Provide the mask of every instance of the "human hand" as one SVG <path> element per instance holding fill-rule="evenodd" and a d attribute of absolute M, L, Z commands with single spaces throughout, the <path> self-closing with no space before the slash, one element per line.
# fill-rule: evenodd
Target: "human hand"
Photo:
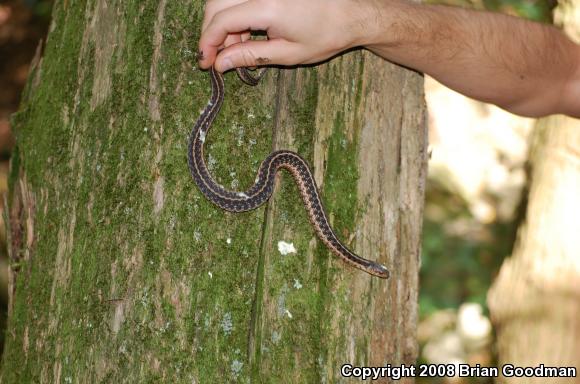
<path fill-rule="evenodd" d="M 199 64 L 201 68 L 208 68 L 213 64 L 218 71 L 223 72 L 235 67 L 244 67 L 270 64 L 289 65 L 314 63 L 322 61 L 337 54 L 343 50 L 363 44 L 366 38 L 372 33 L 370 20 L 378 20 L 377 8 L 373 6 L 374 0 L 361 1 L 350 0 L 209 0 L 206 6 L 201 38 L 199 42 L 200 59 Z M 269 40 L 250 40 L 250 32 L 258 30 L 265 31 Z"/>

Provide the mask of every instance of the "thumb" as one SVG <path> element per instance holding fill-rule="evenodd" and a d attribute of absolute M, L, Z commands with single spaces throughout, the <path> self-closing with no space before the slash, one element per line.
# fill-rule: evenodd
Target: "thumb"
<path fill-rule="evenodd" d="M 249 40 L 231 45 L 220 51 L 215 61 L 214 65 L 217 70 L 222 73 L 230 69 L 240 67 L 251 67 L 278 64 L 281 65 L 290 65 L 299 63 L 295 54 L 296 48 L 294 44 L 282 39 L 274 40 Z"/>

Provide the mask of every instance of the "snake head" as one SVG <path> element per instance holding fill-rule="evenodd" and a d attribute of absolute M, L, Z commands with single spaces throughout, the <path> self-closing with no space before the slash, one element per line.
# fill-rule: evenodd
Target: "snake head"
<path fill-rule="evenodd" d="M 375 263 L 371 263 L 367 268 L 367 272 L 371 274 L 380 278 L 387 279 L 390 277 L 390 273 L 388 269 L 384 266 L 381 264 Z"/>

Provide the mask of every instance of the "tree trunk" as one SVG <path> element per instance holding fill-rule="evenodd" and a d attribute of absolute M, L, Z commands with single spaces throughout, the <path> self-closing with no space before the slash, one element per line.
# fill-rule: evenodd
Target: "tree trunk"
<path fill-rule="evenodd" d="M 488 299 L 492 319 L 496 326 L 500 366 L 507 364 L 524 367 L 535 366 L 580 367 L 580 240 L 579 232 L 580 192 L 580 121 L 562 116 L 553 116 L 537 122 L 530 151 L 531 179 L 526 218 L 520 228 L 512 256 L 504 262 L 497 280 L 490 291 Z M 568 0 L 560 3 L 556 17 L 575 40 L 580 42 L 580 25 L 573 15 L 577 15 L 580 10 L 580 0 Z M 577 378 L 511 378 L 501 377 L 500 383 L 567 383 L 578 382 Z"/>
<path fill-rule="evenodd" d="M 252 184 L 260 161 L 274 148 L 295 149 L 311 163 L 334 228 L 345 242 L 364 257 L 380 260 L 390 268 L 393 277 L 386 281 L 371 277 L 338 261 L 315 237 L 291 176 L 279 176 L 273 200 L 266 207 L 244 214 L 225 213 L 204 199 L 191 179 L 186 163 L 188 133 L 209 98 L 209 75 L 196 69 L 194 56 L 204 4 L 161 1 L 117 2 L 102 0 L 87 2 L 56 1 L 44 56 L 32 70 L 26 95 L 13 121 L 17 137 L 8 202 L 14 286 L 2 373 L 3 383 L 51 382 L 339 382 L 341 364 L 370 365 L 413 363 L 418 353 L 415 341 L 420 238 L 426 165 L 426 125 L 421 76 L 362 52 L 349 53 L 315 69 L 271 70 L 258 88 L 243 86 L 233 73 L 226 76 L 226 103 L 206 141 L 206 157 L 212 173 L 222 185 L 240 190 Z M 281 256 L 278 242 L 292 243 L 297 252 Z"/>

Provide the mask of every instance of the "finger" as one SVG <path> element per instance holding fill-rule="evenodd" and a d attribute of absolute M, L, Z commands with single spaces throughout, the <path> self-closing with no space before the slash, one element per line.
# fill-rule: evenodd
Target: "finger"
<path fill-rule="evenodd" d="M 273 40 L 251 40 L 229 46 L 222 50 L 216 58 L 214 65 L 218 71 L 223 72 L 236 67 L 251 67 L 276 64 L 287 65 L 297 64 L 301 61 L 298 55 L 298 46 L 294 43 L 289 42 L 281 39 Z"/>
<path fill-rule="evenodd" d="M 238 33 L 232 33 L 234 34 L 229 34 L 226 38 L 224 42 L 224 46 L 227 47 L 234 44 L 242 42 L 242 34 Z"/>
<path fill-rule="evenodd" d="M 249 32 L 244 32 L 242 33 L 241 34 L 241 41 L 244 42 L 251 39 L 251 33 Z"/>
<path fill-rule="evenodd" d="M 242 3 L 249 0 L 208 0 L 205 6 L 204 14 L 204 18 L 202 24 L 202 32 L 204 31 L 216 13 L 228 8 Z"/>
<path fill-rule="evenodd" d="M 250 30 L 267 30 L 269 25 L 268 14 L 264 7 L 259 5 L 254 1 L 247 1 L 221 11 L 215 14 L 205 30 L 202 34 L 199 43 L 199 49 L 203 54 L 199 64 L 203 68 L 208 68 L 214 61 L 218 50 L 224 43 L 228 34 L 234 33 L 247 32 Z"/>

